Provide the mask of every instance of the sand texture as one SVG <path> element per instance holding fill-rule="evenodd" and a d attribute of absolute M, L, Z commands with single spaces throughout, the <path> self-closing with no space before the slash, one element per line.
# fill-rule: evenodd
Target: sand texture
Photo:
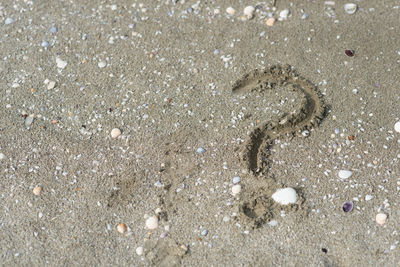
<path fill-rule="evenodd" d="M 275 9 L 271 1 L 195 0 L 46 1 L 7 0 L 0 2 L 0 266 L 398 266 L 400 259 L 400 133 L 393 127 L 400 119 L 400 3 L 395 0 L 359 0 L 354 14 L 345 13 L 344 1 L 295 1 L 277 0 Z M 271 197 L 277 190 L 289 187 L 296 191 L 295 204 L 281 205 Z"/>

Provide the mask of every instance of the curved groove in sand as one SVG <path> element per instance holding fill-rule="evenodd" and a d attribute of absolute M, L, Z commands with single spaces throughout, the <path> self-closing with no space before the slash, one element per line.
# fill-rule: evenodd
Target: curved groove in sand
<path fill-rule="evenodd" d="M 291 66 L 287 65 L 283 67 L 279 66 L 275 66 L 263 71 L 255 70 L 245 76 L 234 84 L 232 91 L 234 94 L 268 90 L 273 90 L 278 88 L 289 87 L 294 91 L 299 91 L 304 95 L 306 99 L 301 107 L 297 110 L 275 122 L 267 122 L 252 131 L 246 144 L 244 150 L 241 154 L 241 158 L 245 161 L 249 170 L 256 175 L 267 173 L 268 165 L 269 150 L 272 145 L 274 140 L 285 135 L 294 135 L 298 132 L 310 129 L 318 125 L 325 116 L 326 110 L 321 94 L 317 90 L 316 86 L 296 73 Z"/>

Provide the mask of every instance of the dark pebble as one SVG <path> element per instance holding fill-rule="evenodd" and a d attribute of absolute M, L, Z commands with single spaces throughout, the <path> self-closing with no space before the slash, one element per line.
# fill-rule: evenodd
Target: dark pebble
<path fill-rule="evenodd" d="M 352 50 L 345 50 L 345 54 L 350 57 L 353 57 L 354 55 L 354 51 Z"/>

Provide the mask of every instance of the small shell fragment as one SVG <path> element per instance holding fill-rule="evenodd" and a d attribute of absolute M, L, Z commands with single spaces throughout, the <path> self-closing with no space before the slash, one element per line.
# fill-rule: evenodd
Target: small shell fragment
<path fill-rule="evenodd" d="M 387 219 L 387 215 L 383 213 L 378 213 L 376 216 L 376 221 L 379 225 L 383 225 L 385 224 Z"/>
<path fill-rule="evenodd" d="M 340 170 L 338 173 L 339 178 L 342 179 L 347 179 L 347 178 L 351 177 L 352 173 L 351 171 L 347 170 Z"/>
<path fill-rule="evenodd" d="M 295 204 L 297 200 L 297 195 L 296 190 L 290 187 L 288 187 L 286 188 L 277 189 L 275 193 L 272 195 L 272 199 L 276 202 L 282 205 L 284 205 Z"/>
<path fill-rule="evenodd" d="M 127 225 L 125 223 L 121 223 L 117 225 L 117 229 L 119 233 L 125 233 L 127 230 Z"/>
<path fill-rule="evenodd" d="M 249 19 L 253 18 L 255 10 L 256 9 L 252 6 L 247 6 L 245 7 L 243 12 L 245 16 Z"/>
<path fill-rule="evenodd" d="M 352 211 L 354 206 L 353 202 L 349 201 L 350 202 L 345 202 L 342 207 L 344 212 L 348 212 Z"/>
<path fill-rule="evenodd" d="M 344 9 L 347 14 L 354 14 L 357 10 L 357 5 L 353 3 L 348 3 L 344 5 Z"/>
<path fill-rule="evenodd" d="M 290 10 L 289 9 L 286 9 L 282 10 L 279 14 L 279 20 L 285 20 L 287 19 L 289 14 L 290 14 Z"/>
<path fill-rule="evenodd" d="M 39 196 L 41 192 L 41 187 L 35 187 L 32 191 L 34 195 Z"/>
<path fill-rule="evenodd" d="M 396 132 L 400 133 L 400 121 L 399 121 L 395 123 L 394 128 Z"/>
<path fill-rule="evenodd" d="M 113 139 L 119 138 L 117 137 L 121 135 L 121 130 L 117 128 L 113 128 L 115 129 L 112 129 L 110 134 Z"/>
<path fill-rule="evenodd" d="M 270 27 L 273 26 L 276 20 L 275 18 L 268 18 L 265 23 L 266 23 L 266 25 Z"/>
<path fill-rule="evenodd" d="M 232 190 L 232 194 L 235 195 L 239 194 L 241 190 L 241 185 L 237 184 L 233 186 L 231 190 Z"/>
<path fill-rule="evenodd" d="M 158 227 L 158 217 L 156 216 L 152 216 L 148 218 L 145 223 L 147 229 L 152 230 L 157 229 Z"/>
<path fill-rule="evenodd" d="M 226 10 L 226 14 L 227 13 L 230 15 L 234 15 L 236 11 L 235 10 L 234 8 L 230 7 L 229 6 Z"/>

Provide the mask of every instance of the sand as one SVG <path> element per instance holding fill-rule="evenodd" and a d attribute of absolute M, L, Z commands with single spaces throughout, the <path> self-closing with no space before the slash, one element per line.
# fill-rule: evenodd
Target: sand
<path fill-rule="evenodd" d="M 400 119 L 398 87 L 400 80 L 399 6 L 397 1 L 357 1 L 358 11 L 350 16 L 343 10 L 344 1 L 335 1 L 334 5 L 320 1 L 276 1 L 275 19 L 283 9 L 290 9 L 289 17 L 270 26 L 264 24 L 272 7 L 270 2 L 262 2 L 251 20 L 242 17 L 244 7 L 259 3 L 246 1 L 131 1 L 2 1 L 0 11 L 0 74 L 0 154 L 0 200 L 0 266 L 7 266 L 390 266 L 396 266 L 400 260 L 399 246 L 400 134 L 393 127 Z M 296 204 L 282 205 L 274 202 L 271 196 L 278 188 L 294 187 L 298 196 Z M 146 229 L 146 219 L 157 216 L 159 226 L 153 230 Z M 233 179 L 240 176 L 240 193 L 232 195 Z M 350 200 L 355 205 L 352 211 L 344 213 L 342 205 Z M 339 179 L 339 170 L 353 171 L 349 179 Z M 384 224 L 378 224 L 375 219 L 378 213 L 388 215 Z M 110 133 L 115 127 L 121 130 L 121 136 L 111 138 Z M 231 5 L 236 11 L 235 16 L 227 15 L 226 10 Z M 125 223 L 128 229 L 121 234 L 116 226 Z M 354 50 L 354 57 L 346 55 L 345 50 Z"/>

